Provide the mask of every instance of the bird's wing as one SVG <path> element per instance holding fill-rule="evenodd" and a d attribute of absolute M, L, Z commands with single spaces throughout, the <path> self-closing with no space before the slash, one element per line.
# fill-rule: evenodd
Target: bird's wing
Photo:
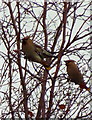
<path fill-rule="evenodd" d="M 56 54 L 54 52 L 52 53 L 46 50 L 40 46 L 35 44 L 35 53 L 36 51 L 38 55 L 39 53 L 39 57 L 40 55 L 42 59 L 43 58 L 54 57 L 58 57 L 52 54 Z"/>
<path fill-rule="evenodd" d="M 35 44 L 35 51 L 43 60 L 44 58 L 43 53 L 43 49 L 38 45 Z"/>

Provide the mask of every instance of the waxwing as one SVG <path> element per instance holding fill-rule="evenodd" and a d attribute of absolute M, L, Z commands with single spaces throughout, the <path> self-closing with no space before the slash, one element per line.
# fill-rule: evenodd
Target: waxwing
<path fill-rule="evenodd" d="M 34 43 L 33 42 L 30 38 L 30 36 L 27 36 L 23 38 L 22 41 L 22 53 L 23 51 L 25 55 L 25 59 L 26 57 L 29 61 L 38 62 L 36 63 L 41 63 L 45 68 L 49 69 L 50 68 L 50 64 L 47 63 L 44 59 L 44 58 L 55 57 L 57 57 L 53 55 L 54 53 L 53 54 L 50 52 L 44 49 L 40 46 Z"/>
<path fill-rule="evenodd" d="M 79 88 L 85 89 L 89 91 L 91 89 L 87 87 L 86 84 L 83 79 L 83 76 L 79 70 L 77 66 L 78 65 L 76 65 L 74 60 L 66 60 L 65 62 L 67 67 L 67 71 L 69 78 L 70 81 L 75 83 L 76 84 L 77 84 L 81 87 Z"/>

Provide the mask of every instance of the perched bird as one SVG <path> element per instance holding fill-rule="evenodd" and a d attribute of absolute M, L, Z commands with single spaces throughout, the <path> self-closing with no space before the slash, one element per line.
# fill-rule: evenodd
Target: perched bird
<path fill-rule="evenodd" d="M 44 59 L 44 58 L 55 57 L 57 56 L 55 56 L 50 52 L 48 52 L 48 51 L 44 49 L 40 46 L 34 43 L 33 42 L 30 38 L 30 36 L 27 36 L 23 38 L 22 41 L 22 53 L 23 51 L 25 55 L 25 59 L 26 57 L 29 61 L 38 62 L 36 63 L 41 63 L 45 68 L 49 69 L 50 68 L 50 64 L 47 63 Z"/>
<path fill-rule="evenodd" d="M 85 82 L 83 80 L 83 76 L 79 70 L 77 66 L 78 65 L 76 65 L 74 60 L 68 60 L 66 61 L 65 62 L 67 67 L 67 71 L 69 78 L 70 81 L 75 83 L 76 84 L 77 84 L 81 87 L 79 88 L 85 89 L 89 91 L 91 89 L 87 87 Z"/>

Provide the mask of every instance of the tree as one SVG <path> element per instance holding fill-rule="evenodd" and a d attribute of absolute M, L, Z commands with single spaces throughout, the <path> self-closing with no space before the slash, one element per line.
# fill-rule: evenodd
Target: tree
<path fill-rule="evenodd" d="M 76 60 L 78 64 L 79 68 L 82 72 L 84 76 L 84 80 L 87 82 L 87 86 L 89 86 L 90 79 L 92 75 L 91 73 L 90 60 L 91 62 L 90 53 L 92 42 L 90 42 L 90 34 L 92 34 L 89 29 L 90 27 L 90 19 L 91 15 L 89 14 L 89 10 L 91 2 L 90 1 L 86 2 L 62 2 L 58 1 L 52 2 L 50 1 L 38 2 L 27 0 L 29 1 L 14 1 L 8 2 L 2 1 L 2 5 L 0 8 L 0 13 L 2 17 L 0 20 L 0 27 L 1 29 L 0 34 L 1 42 L 0 47 L 1 68 L 0 66 L 1 73 L 0 78 L 1 76 L 1 88 L 0 92 L 1 96 L 1 107 L 2 105 L 1 114 L 1 118 L 12 118 L 13 120 L 16 118 L 21 118 L 19 119 L 25 118 L 26 120 L 30 117 L 31 118 L 64 118 L 68 119 L 71 118 L 90 118 L 91 113 L 90 108 L 90 102 L 92 101 L 90 98 L 90 93 L 85 90 L 81 90 L 78 86 L 73 83 L 67 81 L 68 77 L 66 72 L 66 68 L 64 60 L 71 59 Z M 57 52 L 57 59 L 47 59 L 47 62 L 53 61 L 51 65 L 52 69 L 47 72 L 44 67 L 40 64 L 26 60 L 22 54 L 14 52 L 15 49 L 21 50 L 21 39 L 29 34 L 32 40 L 37 44 L 48 50 L 52 52 Z"/>

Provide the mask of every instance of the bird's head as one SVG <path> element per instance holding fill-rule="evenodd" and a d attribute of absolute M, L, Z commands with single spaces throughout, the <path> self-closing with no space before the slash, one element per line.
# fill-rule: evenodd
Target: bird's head
<path fill-rule="evenodd" d="M 30 36 L 27 36 L 22 39 L 22 44 L 26 44 L 28 42 L 26 41 L 30 39 Z"/>
<path fill-rule="evenodd" d="M 75 62 L 74 60 L 67 60 L 65 61 L 66 65 L 67 66 L 72 63 L 76 63 Z"/>

